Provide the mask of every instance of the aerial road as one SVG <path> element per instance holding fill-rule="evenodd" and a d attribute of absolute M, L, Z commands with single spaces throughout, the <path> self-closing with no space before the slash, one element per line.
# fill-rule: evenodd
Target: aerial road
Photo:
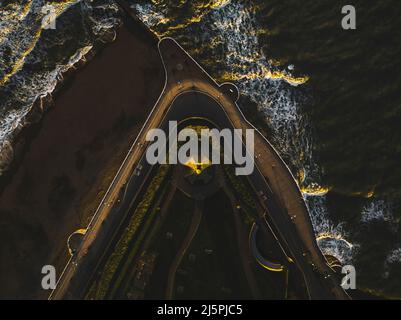
<path fill-rule="evenodd" d="M 252 125 L 246 120 L 235 102 L 237 95 L 232 85 L 218 85 L 171 37 L 159 41 L 159 50 L 165 70 L 166 78 L 164 89 L 118 171 L 91 221 L 88 226 L 82 242 L 77 251 L 67 264 L 50 299 L 82 298 L 90 280 L 96 270 L 100 260 L 110 244 L 110 240 L 138 198 L 153 167 L 146 162 L 145 155 L 148 143 L 145 138 L 148 131 L 154 128 L 167 128 L 169 122 L 174 120 L 181 124 L 196 118 L 201 118 L 221 128 L 254 129 Z M 334 274 L 317 245 L 309 214 L 298 186 L 286 165 L 271 145 L 259 132 L 255 132 L 255 170 L 248 178 L 258 196 L 261 205 L 267 213 L 266 223 L 273 225 L 288 254 L 290 261 L 296 264 L 303 276 L 310 299 L 347 299 L 348 296 L 337 282 Z"/>

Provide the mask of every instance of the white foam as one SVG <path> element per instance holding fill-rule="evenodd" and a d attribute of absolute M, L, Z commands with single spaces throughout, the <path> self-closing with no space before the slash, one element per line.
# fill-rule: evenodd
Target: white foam
<path fill-rule="evenodd" d="M 393 211 L 392 205 L 390 201 L 375 198 L 367 201 L 369 202 L 363 207 L 361 215 L 361 222 L 366 223 L 375 220 L 380 220 L 388 222 L 392 222 L 394 220 L 392 211 Z"/>
<path fill-rule="evenodd" d="M 43 14 L 41 10 L 43 2 L 34 0 L 28 3 L 26 7 L 19 5 L 13 5 L 9 11 L 2 11 L 0 15 L 2 19 L 0 24 L 2 31 L 0 35 L 0 54 L 12 51 L 11 60 L 7 65 L 15 65 L 19 66 L 10 77 L 6 84 L 12 84 L 13 89 L 8 91 L 8 99 L 1 101 L 0 110 L 0 175 L 6 170 L 13 158 L 12 143 L 13 138 L 24 125 L 23 120 L 37 98 L 51 94 L 54 90 L 62 73 L 72 67 L 93 48 L 91 44 L 79 46 L 66 63 L 56 65 L 55 70 L 45 71 L 40 70 L 28 76 L 22 70 L 25 62 L 34 63 L 40 62 L 46 54 L 36 48 L 36 42 L 40 39 L 41 21 Z M 93 7 L 85 2 L 79 0 L 56 4 L 58 17 L 74 5 L 81 5 L 80 9 L 85 13 L 91 22 L 92 32 L 97 35 L 116 26 L 120 22 L 116 17 L 119 8 L 114 4 L 96 6 L 96 16 L 91 16 Z M 54 44 L 66 41 L 62 36 L 52 39 Z M 0 71 L 0 80 L 5 76 Z M 16 64 L 19 60 L 21 63 Z"/>
<path fill-rule="evenodd" d="M 400 263 L 401 265 L 401 247 L 399 248 L 397 248 L 390 252 L 386 259 L 386 262 L 391 264 L 392 263 Z"/>
<path fill-rule="evenodd" d="M 401 264 L 401 246 L 400 248 L 392 249 L 394 250 L 390 251 L 386 258 L 384 262 L 383 270 L 382 275 L 381 273 L 382 278 L 386 279 L 389 278 L 391 272 L 390 271 L 390 266 L 394 264 Z"/>

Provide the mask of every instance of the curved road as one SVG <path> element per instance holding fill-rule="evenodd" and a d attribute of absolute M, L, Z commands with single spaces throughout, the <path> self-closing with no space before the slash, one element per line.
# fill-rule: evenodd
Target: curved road
<path fill-rule="evenodd" d="M 147 144 L 144 137 L 150 128 L 167 128 L 169 120 L 181 121 L 197 117 L 209 119 L 221 128 L 254 129 L 252 125 L 246 120 L 230 94 L 215 82 L 173 39 L 167 38 L 159 41 L 159 48 L 166 74 L 166 82 L 162 93 L 146 121 L 140 133 L 133 144 L 88 227 L 82 243 L 77 253 L 68 263 L 55 289 L 50 297 L 54 299 L 82 297 L 94 270 L 98 267 L 100 253 L 104 252 L 116 227 L 128 213 L 129 208 L 138 196 L 151 168 L 147 163 L 144 156 Z M 311 299 L 348 299 L 347 295 L 335 280 L 333 269 L 329 267 L 316 242 L 309 215 L 301 193 L 295 180 L 287 167 L 273 147 L 259 132 L 255 132 L 255 171 L 248 177 L 256 193 L 260 195 L 260 202 L 267 214 L 269 222 L 273 224 L 293 261 L 301 271 Z M 295 220 L 290 218 L 296 216 Z"/>

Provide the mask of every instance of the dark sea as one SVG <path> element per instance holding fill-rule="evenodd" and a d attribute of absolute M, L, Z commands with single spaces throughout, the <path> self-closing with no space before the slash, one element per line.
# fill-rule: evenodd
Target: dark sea
<path fill-rule="evenodd" d="M 401 240 L 399 236 L 392 237 L 392 243 L 382 247 L 376 246 L 374 250 L 382 250 L 378 257 L 372 253 L 371 240 L 380 243 L 382 233 L 399 234 L 400 226 L 396 195 L 377 194 L 367 186 L 376 185 L 376 180 L 358 183 L 353 176 L 336 181 L 337 174 L 330 174 L 330 166 L 324 157 L 324 152 L 338 152 L 338 146 L 330 144 L 330 138 L 324 138 L 325 119 L 315 115 L 326 110 L 315 101 L 323 101 L 330 88 L 324 91 L 317 80 L 326 72 L 329 78 L 332 70 L 320 68 L 317 73 L 315 64 L 327 62 L 327 52 L 319 56 L 299 55 L 296 40 L 302 38 L 304 43 L 309 43 L 308 32 L 297 35 L 288 25 L 289 21 L 299 21 L 301 13 L 310 17 L 302 17 L 302 21 L 313 21 L 313 17 L 328 12 L 338 15 L 338 25 L 332 24 L 331 28 L 340 28 L 340 1 L 304 1 L 310 8 L 295 10 L 301 1 L 288 1 L 289 8 L 285 8 L 287 1 L 249 0 L 175 0 L 150 0 L 146 1 L 128 1 L 137 12 L 140 19 L 159 37 L 173 37 L 219 82 L 231 81 L 239 87 L 241 95 L 239 104 L 245 108 L 254 106 L 257 118 L 268 127 L 271 141 L 289 165 L 297 179 L 307 203 L 319 246 L 325 254 L 333 255 L 346 264 L 354 264 L 361 273 L 362 287 L 378 294 L 401 296 L 401 287 L 392 285 L 401 275 Z M 92 48 L 95 41 L 116 28 L 121 22 L 117 5 L 112 1 L 74 1 L 13 0 L 0 2 L 0 175 L 13 159 L 13 138 L 25 124 L 24 117 L 36 99 L 53 91 L 62 72 L 71 68 Z M 43 9 L 48 3 L 53 5 L 57 16 L 55 29 L 46 29 L 42 22 L 48 11 Z M 342 119 L 331 116 L 330 129 L 341 131 Z M 347 163 L 338 162 L 335 168 L 347 170 Z M 319 22 L 321 28 L 327 27 L 324 22 Z M 375 267 L 368 266 L 373 258 Z M 349 80 L 359 82 L 357 77 Z"/>

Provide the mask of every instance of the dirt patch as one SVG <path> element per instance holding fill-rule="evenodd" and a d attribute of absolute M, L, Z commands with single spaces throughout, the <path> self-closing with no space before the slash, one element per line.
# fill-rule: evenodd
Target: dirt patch
<path fill-rule="evenodd" d="M 142 125 L 146 117 L 161 92 L 164 82 L 164 73 L 155 42 L 148 39 L 131 23 L 126 23 L 119 29 L 116 41 L 102 49 L 95 58 L 69 80 L 67 85 L 60 90 L 54 100 L 54 105 L 45 115 L 39 124 L 31 128 L 17 166 L 8 175 L 7 183 L 3 188 L 0 197 L 0 240 L 2 244 L 0 254 L 0 298 L 46 298 L 48 293 L 40 289 L 41 267 L 46 264 L 54 264 L 59 274 L 68 258 L 68 254 L 66 242 L 69 235 L 75 230 L 86 226 Z"/>

